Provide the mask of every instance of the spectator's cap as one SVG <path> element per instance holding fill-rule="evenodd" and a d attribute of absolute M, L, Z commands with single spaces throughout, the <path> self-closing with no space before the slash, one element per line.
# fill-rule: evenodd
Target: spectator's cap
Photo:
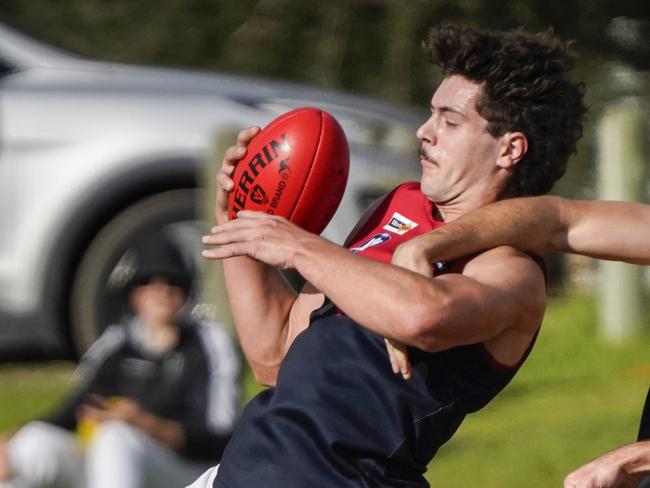
<path fill-rule="evenodd" d="M 170 241 L 161 237 L 139 242 L 133 249 L 133 257 L 134 273 L 125 285 L 128 292 L 134 287 L 145 285 L 157 277 L 163 278 L 171 284 L 183 288 L 188 295 L 192 286 L 193 276 L 191 269 L 184 260 L 178 248 Z"/>

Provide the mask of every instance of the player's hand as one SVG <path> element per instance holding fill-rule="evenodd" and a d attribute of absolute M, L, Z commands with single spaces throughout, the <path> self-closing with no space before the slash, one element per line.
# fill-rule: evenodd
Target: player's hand
<path fill-rule="evenodd" d="M 306 231 L 282 217 L 274 216 L 262 212 L 248 211 L 239 211 L 237 219 L 229 221 L 224 224 L 213 227 L 210 235 L 204 236 L 202 240 L 203 244 L 216 247 L 204 250 L 201 255 L 210 259 L 224 259 L 237 256 L 248 256 L 266 264 L 283 269 L 295 268 L 295 257 L 310 244 L 326 241 L 318 236 Z"/>
<path fill-rule="evenodd" d="M 631 479 L 619 466 L 604 466 L 606 465 L 592 466 L 591 464 L 582 467 L 569 475 L 564 482 L 564 488 L 635 488 L 639 482 L 638 478 Z"/>
<path fill-rule="evenodd" d="M 411 366 L 406 347 L 406 345 L 401 342 L 392 339 L 384 338 L 392 369 L 395 374 L 401 374 L 403 378 L 409 380 L 412 376 Z"/>
<path fill-rule="evenodd" d="M 228 148 L 225 152 L 221 167 L 216 177 L 216 197 L 214 211 L 215 217 L 217 224 L 222 224 L 228 221 L 227 207 L 228 195 L 234 188 L 234 183 L 232 179 L 232 175 L 238 162 L 245 157 L 248 145 L 261 129 L 256 126 L 252 126 L 244 129 L 238 133 L 236 144 Z"/>
<path fill-rule="evenodd" d="M 392 264 L 418 273 L 428 277 L 432 277 L 432 268 L 426 256 L 426 250 L 422 242 L 416 237 L 401 244 L 397 247 L 392 257 Z M 406 345 L 393 339 L 386 338 L 385 341 L 392 369 L 395 374 L 401 374 L 407 380 L 412 377 L 412 370 L 407 350 Z"/>
<path fill-rule="evenodd" d="M 626 465 L 635 466 L 634 460 L 647 455 L 649 443 L 643 442 L 628 445 L 605 454 L 591 462 L 584 465 L 568 475 L 564 481 L 564 488 L 635 488 L 645 475 L 641 473 L 631 473 L 626 469 Z"/>
<path fill-rule="evenodd" d="M 423 237 L 418 236 L 404 242 L 398 246 L 393 254 L 391 262 L 392 264 L 415 272 L 427 277 L 433 277 L 433 272 L 432 263 L 427 255 L 426 242 Z"/>

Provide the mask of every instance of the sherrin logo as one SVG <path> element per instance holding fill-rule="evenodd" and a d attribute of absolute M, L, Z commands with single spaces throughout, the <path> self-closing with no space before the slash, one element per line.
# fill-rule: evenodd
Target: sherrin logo
<path fill-rule="evenodd" d="M 395 211 L 388 223 L 383 228 L 383 229 L 397 234 L 402 235 L 413 229 L 419 225 L 406 217 Z"/>

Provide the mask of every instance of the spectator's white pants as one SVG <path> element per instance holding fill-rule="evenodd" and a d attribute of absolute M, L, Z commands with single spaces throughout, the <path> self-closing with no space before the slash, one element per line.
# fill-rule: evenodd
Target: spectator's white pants
<path fill-rule="evenodd" d="M 83 453 L 74 434 L 44 422 L 31 422 L 19 430 L 9 441 L 9 456 L 15 477 L 8 483 L 0 483 L 0 488 L 117 488 L 178 488 L 186 485 L 195 479 L 207 468 L 206 464 L 190 462 L 130 425 L 120 422 L 104 422 Z"/>

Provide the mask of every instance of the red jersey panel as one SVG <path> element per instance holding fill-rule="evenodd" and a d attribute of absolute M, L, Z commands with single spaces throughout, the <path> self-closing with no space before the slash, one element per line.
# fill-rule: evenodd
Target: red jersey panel
<path fill-rule="evenodd" d="M 399 186 L 387 195 L 360 230 L 350 241 L 349 250 L 374 260 L 390 263 L 394 252 L 398 245 L 418 235 L 443 226 L 444 222 L 435 220 L 434 215 L 435 206 L 421 191 L 419 182 L 408 182 Z M 436 263 L 433 270 L 435 275 L 447 271 L 442 263 Z M 462 262 L 458 262 L 449 271 L 460 272 L 467 259 L 463 259 Z"/>

